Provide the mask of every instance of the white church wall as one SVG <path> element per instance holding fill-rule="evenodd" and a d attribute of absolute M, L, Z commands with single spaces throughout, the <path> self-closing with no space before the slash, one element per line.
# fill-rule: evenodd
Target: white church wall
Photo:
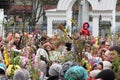
<path fill-rule="evenodd" d="M 4 37 L 4 29 L 2 23 L 3 25 L 4 14 L 4 10 L 2 9 L 0 9 L 0 36 Z"/>

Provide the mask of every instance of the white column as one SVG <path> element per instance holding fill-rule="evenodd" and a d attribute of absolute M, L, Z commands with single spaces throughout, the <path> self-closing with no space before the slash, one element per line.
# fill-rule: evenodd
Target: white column
<path fill-rule="evenodd" d="M 82 5 L 83 5 L 82 8 L 82 23 L 87 22 L 88 22 L 89 18 L 89 11 L 88 4 L 87 0 L 83 0 Z"/>
<path fill-rule="evenodd" d="M 4 37 L 4 29 L 2 23 L 3 25 L 4 14 L 4 10 L 2 9 L 0 9 L 0 36 Z"/>
<path fill-rule="evenodd" d="M 47 36 L 52 36 L 52 19 L 49 17 L 48 16 L 47 23 Z"/>
<path fill-rule="evenodd" d="M 116 24 L 115 23 L 116 18 L 115 15 L 116 13 L 115 8 L 112 13 L 112 22 L 111 31 L 114 35 L 115 31 Z"/>
<path fill-rule="evenodd" d="M 71 35 L 72 29 L 72 22 L 68 19 L 72 19 L 72 10 L 71 9 L 67 11 L 67 22 L 65 23 L 67 23 L 66 27 L 69 27 L 70 30 L 69 35 Z"/>
<path fill-rule="evenodd" d="M 99 19 L 99 16 L 93 16 L 93 23 L 92 27 L 93 26 L 92 30 L 92 34 L 95 38 L 96 37 L 99 35 L 99 23 L 98 25 L 99 21 L 98 23 Z"/>
<path fill-rule="evenodd" d="M 82 28 L 82 11 L 83 1 L 79 1 L 79 7 L 78 20 L 78 28 Z"/>

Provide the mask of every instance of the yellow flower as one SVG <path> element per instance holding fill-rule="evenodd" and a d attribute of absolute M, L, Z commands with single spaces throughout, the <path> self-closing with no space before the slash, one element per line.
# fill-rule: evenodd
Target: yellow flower
<path fill-rule="evenodd" d="M 15 66 L 16 70 L 14 71 L 14 75 L 19 68 L 20 70 L 20 66 L 18 65 Z"/>
<path fill-rule="evenodd" d="M 92 68 L 93 67 L 89 64 L 88 63 L 87 70 L 89 72 L 90 72 Z"/>
<path fill-rule="evenodd" d="M 5 65 L 8 66 L 10 63 L 9 59 L 6 59 L 5 61 Z"/>
<path fill-rule="evenodd" d="M 13 65 L 9 65 L 6 71 L 8 76 L 10 76 L 11 74 L 16 72 L 16 70 L 20 69 L 20 66 L 19 65 L 14 65 L 14 67 L 13 67 Z M 12 69 L 15 70 L 12 72 Z M 14 69 L 13 68 L 14 68 Z"/>
<path fill-rule="evenodd" d="M 6 71 L 7 71 L 7 75 L 9 75 L 9 77 L 11 73 L 11 69 L 13 65 L 9 65 Z"/>
<path fill-rule="evenodd" d="M 7 49 L 8 48 L 4 47 L 3 55 L 4 57 L 5 65 L 8 66 L 10 64 L 9 57 L 7 50 Z"/>
<path fill-rule="evenodd" d="M 98 45 L 98 37 L 96 37 L 96 41 L 95 44 Z"/>
<path fill-rule="evenodd" d="M 4 56 L 5 61 L 5 65 L 8 66 L 10 62 L 9 59 L 9 57 L 7 53 L 5 53 Z"/>

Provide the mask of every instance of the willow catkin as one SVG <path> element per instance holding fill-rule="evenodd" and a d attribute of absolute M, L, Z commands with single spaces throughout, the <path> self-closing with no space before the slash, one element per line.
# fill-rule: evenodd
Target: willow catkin
<path fill-rule="evenodd" d="M 66 33 L 64 27 L 63 28 L 62 24 L 57 24 L 57 28 L 64 32 L 65 33 Z"/>

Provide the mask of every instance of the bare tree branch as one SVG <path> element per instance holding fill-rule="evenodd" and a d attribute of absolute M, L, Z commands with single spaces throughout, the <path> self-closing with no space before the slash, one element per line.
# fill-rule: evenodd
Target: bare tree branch
<path fill-rule="evenodd" d="M 38 10 L 36 18 L 36 22 L 38 22 L 40 18 L 43 14 L 43 10 L 42 3 L 38 9 Z"/>
<path fill-rule="evenodd" d="M 31 21 L 32 22 L 30 22 L 32 26 L 36 26 L 35 25 L 43 15 L 43 6 L 44 0 L 29 0 L 31 4 L 32 8 Z M 26 9 L 25 5 L 27 5 L 27 1 L 25 0 L 20 0 L 24 5 L 24 9 Z"/>

